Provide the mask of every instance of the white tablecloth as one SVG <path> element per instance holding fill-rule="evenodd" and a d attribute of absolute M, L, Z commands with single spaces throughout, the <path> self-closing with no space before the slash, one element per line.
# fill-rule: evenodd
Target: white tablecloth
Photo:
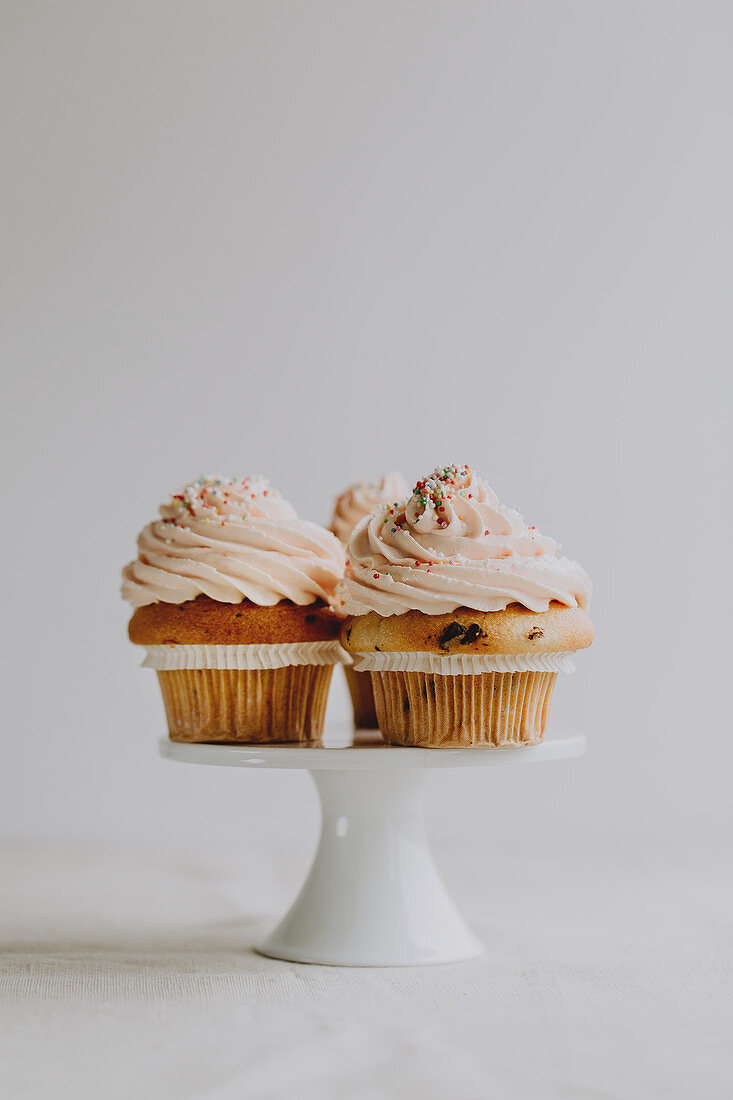
<path fill-rule="evenodd" d="M 645 850 L 580 853 L 559 857 L 508 851 L 440 859 L 455 896 L 489 948 L 485 956 L 473 962 L 437 968 L 361 970 L 300 966 L 268 960 L 250 950 L 292 898 L 305 869 L 263 854 L 199 854 L 24 847 L 0 853 L 2 885 L 0 1016 L 4 1098 L 155 1098 L 366 1100 L 392 1097 L 449 1100 L 616 1098 L 712 1100 L 733 1095 L 732 903 L 730 853 L 722 850 Z"/>

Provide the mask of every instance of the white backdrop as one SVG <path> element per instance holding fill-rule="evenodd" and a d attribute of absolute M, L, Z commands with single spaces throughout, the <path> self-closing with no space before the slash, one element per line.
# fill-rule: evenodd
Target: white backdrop
<path fill-rule="evenodd" d="M 703 840 L 730 831 L 730 509 L 729 497 L 731 176 L 729 38 L 733 23 L 729 4 L 610 3 L 172 2 L 31 4 L 5 0 L 0 32 L 4 242 L 2 253 L 6 393 L 3 400 L 3 756 L 0 828 L 4 837 L 157 843 L 311 845 L 316 806 L 305 776 L 182 768 L 156 758 L 163 717 L 154 676 L 126 640 L 127 609 L 118 596 L 119 571 L 164 494 L 200 472 L 267 473 L 304 516 L 327 522 L 333 494 L 351 480 L 400 467 L 411 480 L 439 463 L 469 461 L 512 504 L 584 564 L 594 579 L 597 643 L 558 690 L 554 721 L 588 730 L 586 760 L 554 769 L 442 776 L 434 789 L 431 820 L 437 837 L 485 847 L 507 835 L 524 846 L 662 837 Z M 346 713 L 340 680 L 330 709 Z"/>

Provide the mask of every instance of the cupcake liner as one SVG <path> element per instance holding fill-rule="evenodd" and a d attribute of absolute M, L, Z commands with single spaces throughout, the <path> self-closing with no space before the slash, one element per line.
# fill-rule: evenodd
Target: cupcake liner
<path fill-rule="evenodd" d="M 357 729 L 378 729 L 378 722 L 375 707 L 373 691 L 370 674 L 366 672 L 358 672 L 349 667 L 345 667 L 344 670 L 353 706 L 354 724 Z"/>
<path fill-rule="evenodd" d="M 352 660 L 337 640 L 326 641 L 268 644 L 214 645 L 171 644 L 147 646 L 142 666 L 160 671 L 188 669 L 253 670 L 277 669 L 293 666 L 347 664 Z"/>
<path fill-rule="evenodd" d="M 576 670 L 569 652 L 522 654 L 457 655 L 445 656 L 423 652 L 370 652 L 353 654 L 353 671 L 358 672 L 381 672 L 390 671 L 431 673 L 444 676 L 473 676 L 485 673 L 545 672 L 556 673 L 560 672 L 571 673 Z"/>
<path fill-rule="evenodd" d="M 318 741 L 322 735 L 329 686 L 333 668 L 331 664 L 303 664 L 286 667 L 259 669 L 231 669 L 185 668 L 157 672 L 163 698 L 171 740 L 182 742 L 269 743 Z"/>
<path fill-rule="evenodd" d="M 371 673 L 377 717 L 385 742 L 406 746 L 435 747 L 532 745 L 541 741 L 549 719 L 552 699 L 557 673 L 549 671 L 487 672 L 476 675 L 448 675 L 430 672 L 384 671 Z"/>

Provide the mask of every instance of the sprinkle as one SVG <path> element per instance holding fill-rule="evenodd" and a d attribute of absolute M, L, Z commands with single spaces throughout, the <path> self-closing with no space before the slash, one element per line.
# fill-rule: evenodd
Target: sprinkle
<path fill-rule="evenodd" d="M 374 573 L 373 576 L 374 579 L 379 579 L 379 573 Z"/>

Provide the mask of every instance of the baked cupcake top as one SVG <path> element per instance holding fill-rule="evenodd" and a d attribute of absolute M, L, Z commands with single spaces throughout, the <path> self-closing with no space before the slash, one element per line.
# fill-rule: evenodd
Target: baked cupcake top
<path fill-rule="evenodd" d="M 409 492 L 409 487 L 403 476 L 396 471 L 383 476 L 379 481 L 358 481 L 347 488 L 336 499 L 330 527 L 333 532 L 345 545 L 359 521 L 370 514 L 382 504 L 397 502 L 403 500 Z"/>
<path fill-rule="evenodd" d="M 332 603 L 336 585 L 343 572 L 344 551 L 336 536 L 316 524 L 299 519 L 293 507 L 262 477 L 230 478 L 207 476 L 186 485 L 159 508 L 161 518 L 147 525 L 138 537 L 138 558 L 123 569 L 122 595 L 135 608 L 157 602 L 180 604 L 203 594 L 219 602 L 234 604 L 246 599 L 263 606 L 271 606 L 286 598 L 301 606 L 319 599 Z"/>
<path fill-rule="evenodd" d="M 553 600 L 568 607 L 588 607 L 591 591 L 590 579 L 578 563 L 556 556 L 558 543 L 527 526 L 519 513 L 500 504 L 494 491 L 467 466 L 438 467 L 429 476 L 417 482 L 412 494 L 399 504 L 384 504 L 357 525 L 349 541 L 345 577 L 338 590 L 335 610 L 355 616 L 373 611 L 384 617 L 414 611 L 438 615 L 464 607 L 480 611 L 501 611 L 514 602 L 536 612 L 546 611 Z"/>

